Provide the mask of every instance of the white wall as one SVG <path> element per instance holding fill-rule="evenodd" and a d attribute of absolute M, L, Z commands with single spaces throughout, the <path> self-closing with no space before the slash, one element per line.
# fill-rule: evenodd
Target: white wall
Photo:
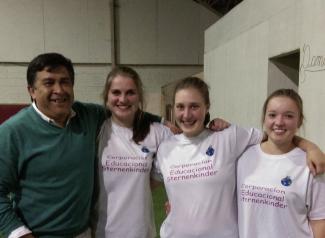
<path fill-rule="evenodd" d="M 262 23 L 255 26 L 248 32 L 243 33 L 231 39 L 215 49 L 205 53 L 205 65 L 204 74 L 207 81 L 211 88 L 210 94 L 211 95 L 211 115 L 225 118 L 227 120 L 244 125 L 253 125 L 258 126 L 260 121 L 258 115 L 261 107 L 260 104 L 266 96 L 267 85 L 268 65 L 267 57 L 268 53 L 268 49 L 261 42 L 268 42 L 267 31 L 267 23 Z"/>
<path fill-rule="evenodd" d="M 1 87 L 0 102 L 2 104 L 27 103 L 31 102 L 27 92 L 27 84 L 25 75 L 26 75 L 26 66 L 4 65 L 0 65 L 0 89 Z"/>
<path fill-rule="evenodd" d="M 204 39 L 203 35 L 206 28 L 217 20 L 216 16 L 200 6 L 193 1 L 183 0 L 137 0 L 129 1 L 125 0 L 120 2 L 119 8 L 120 22 L 120 45 L 120 58 L 122 62 L 129 63 L 139 62 L 147 64 L 203 64 L 203 51 Z"/>
<path fill-rule="evenodd" d="M 40 52 L 44 51 L 44 40 L 43 17 L 43 11 L 42 0 L 29 1 L 27 0 L 4 0 L 0 2 L 0 30 L 1 34 L 0 41 L 0 58 L 1 62 L 13 62 L 18 61 L 22 62 L 30 60 L 32 57 Z"/>
<path fill-rule="evenodd" d="M 302 29 L 300 49 L 301 49 L 300 76 L 300 82 L 299 91 L 303 98 L 305 107 L 306 125 L 305 124 L 306 137 L 316 141 L 323 149 L 325 144 L 325 125 L 324 121 L 325 115 L 325 109 L 324 105 L 325 99 L 325 34 L 324 30 L 325 14 L 324 16 L 325 8 L 325 1 L 319 0 L 302 0 L 302 9 L 304 9 L 302 13 Z"/>
<path fill-rule="evenodd" d="M 0 73 L 0 86 L 5 93 L 0 94 L 0 103 L 29 103 L 29 97 L 26 90 L 25 76 L 26 65 L 32 58 L 41 53 L 48 52 L 59 52 L 70 58 L 76 65 L 76 82 L 75 89 L 76 99 L 84 101 L 101 102 L 100 95 L 105 78 L 111 67 L 111 45 L 109 0 L 1 0 L 0 5 Z M 117 0 L 116 13 L 117 11 L 118 64 L 131 64 L 141 75 L 148 90 L 148 110 L 160 114 L 160 87 L 170 81 L 202 71 L 203 57 L 204 31 L 208 26 L 216 21 L 217 17 L 193 1 L 183 0 Z"/>
<path fill-rule="evenodd" d="M 28 62 L 39 53 L 54 51 L 63 53 L 71 58 L 75 62 L 109 62 L 110 58 L 109 9 L 107 0 L 58 0 L 54 1 L 50 0 L 2 0 L 0 3 L 0 29 L 1 33 L 0 44 L 0 58 L 1 62 Z"/>
<path fill-rule="evenodd" d="M 204 70 L 205 78 L 211 86 L 212 103 L 212 114 L 221 116 L 228 120 L 247 126 L 255 126 L 260 127 L 261 107 L 270 89 L 287 86 L 288 82 L 273 81 L 271 86 L 268 81 L 268 73 L 275 69 L 269 67 L 269 58 L 295 51 L 300 49 L 300 59 L 299 90 L 305 104 L 305 112 L 307 119 L 305 127 L 305 136 L 316 142 L 320 145 L 324 145 L 325 137 L 325 129 L 321 119 L 325 117 L 325 110 L 320 106 L 320 102 L 325 101 L 325 50 L 324 46 L 325 38 L 323 27 L 325 20 L 325 2 L 321 0 L 275 0 L 271 1 L 265 0 L 245 0 L 208 29 L 205 34 L 205 65 Z M 305 62 L 306 66 L 302 67 L 303 48 L 306 43 L 310 48 L 309 61 L 316 62 L 311 60 L 313 56 L 321 56 L 317 59 L 323 59 L 323 64 L 309 67 L 310 62 Z M 305 72 L 309 69 L 316 72 Z M 308 61 L 306 56 L 304 61 Z"/>

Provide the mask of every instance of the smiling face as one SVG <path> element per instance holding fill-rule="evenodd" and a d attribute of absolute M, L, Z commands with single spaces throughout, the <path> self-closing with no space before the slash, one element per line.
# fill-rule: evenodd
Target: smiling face
<path fill-rule="evenodd" d="M 37 108 L 48 117 L 52 119 L 60 125 L 64 126 L 71 112 L 71 108 L 74 100 L 73 83 L 71 79 L 67 69 L 62 66 L 50 70 L 46 67 L 44 70 L 37 72 L 34 84 L 32 86 L 28 86 L 28 90 L 31 97 L 36 104 Z"/>
<path fill-rule="evenodd" d="M 175 118 L 177 123 L 183 132 L 187 137 L 193 137 L 199 135 L 203 131 L 205 126 L 204 123 L 206 115 L 208 112 L 208 104 L 207 106 L 204 99 L 199 90 L 192 87 L 182 89 L 178 90 L 175 94 L 174 105 Z"/>
<path fill-rule="evenodd" d="M 139 97 L 139 93 L 135 83 L 133 79 L 127 76 L 117 75 L 112 80 L 107 94 L 106 107 L 111 111 L 112 115 L 112 120 L 116 123 L 122 126 L 127 127 L 132 127 L 135 115 L 139 108 L 140 101 Z"/>
<path fill-rule="evenodd" d="M 284 96 L 277 96 L 270 99 L 267 104 L 265 113 L 264 118 L 263 126 L 265 131 L 268 137 L 267 145 L 272 147 L 276 150 L 280 150 L 286 152 L 290 151 L 294 146 L 293 139 L 302 122 L 301 119 L 300 111 L 295 101 L 288 97 Z"/>

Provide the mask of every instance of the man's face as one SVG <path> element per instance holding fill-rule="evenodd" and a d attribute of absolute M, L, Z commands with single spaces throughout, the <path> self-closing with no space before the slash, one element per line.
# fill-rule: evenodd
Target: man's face
<path fill-rule="evenodd" d="M 35 81 L 33 86 L 28 86 L 28 90 L 30 95 L 40 111 L 60 125 L 64 126 L 71 111 L 71 108 L 74 100 L 73 83 L 66 68 L 62 66 L 52 69 L 50 73 L 48 66 L 44 70 L 37 72 Z"/>

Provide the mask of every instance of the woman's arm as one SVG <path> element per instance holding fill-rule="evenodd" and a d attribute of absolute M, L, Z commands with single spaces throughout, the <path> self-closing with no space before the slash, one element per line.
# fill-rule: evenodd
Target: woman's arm
<path fill-rule="evenodd" d="M 325 219 L 321 219 L 323 220 L 310 220 L 310 224 L 314 235 L 314 238 L 324 238 L 325 236 Z"/>
<path fill-rule="evenodd" d="M 178 134 L 182 133 L 182 130 L 174 124 L 172 122 L 165 120 L 164 119 L 163 124 L 170 129 L 173 134 Z"/>
<path fill-rule="evenodd" d="M 224 120 L 220 118 L 216 118 L 211 121 L 210 122 L 208 126 L 210 130 L 215 131 L 221 131 L 227 128 L 231 125 L 229 122 Z"/>
<path fill-rule="evenodd" d="M 298 147 L 305 151 L 307 155 L 307 163 L 310 170 L 313 175 L 320 174 L 325 172 L 325 154 L 320 150 L 318 146 L 310 141 L 295 135 L 294 140 L 294 144 Z"/>

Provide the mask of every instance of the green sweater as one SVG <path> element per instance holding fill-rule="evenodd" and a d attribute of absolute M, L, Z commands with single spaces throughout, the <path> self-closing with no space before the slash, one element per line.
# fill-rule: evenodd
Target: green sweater
<path fill-rule="evenodd" d="M 13 230 L 23 225 L 31 229 L 34 235 L 41 237 L 71 237 L 82 232 L 88 227 L 94 182 L 94 164 L 96 152 L 96 136 L 104 117 L 104 109 L 98 105 L 75 102 L 73 106 L 76 115 L 65 128 L 60 128 L 45 121 L 39 116 L 31 106 L 23 110 L 0 126 L 0 235 L 8 236 Z M 13 201 L 8 199 L 8 193 L 13 193 Z"/>

